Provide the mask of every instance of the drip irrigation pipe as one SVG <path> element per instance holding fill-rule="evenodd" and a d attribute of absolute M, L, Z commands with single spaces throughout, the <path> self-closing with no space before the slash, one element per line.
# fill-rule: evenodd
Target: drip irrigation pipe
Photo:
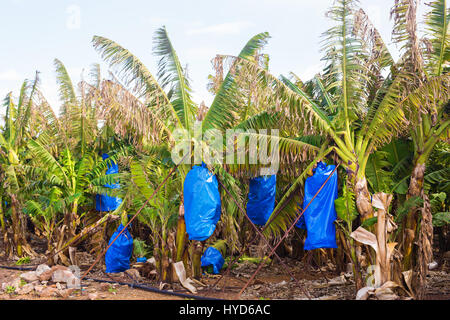
<path fill-rule="evenodd" d="M 206 297 L 194 295 L 175 292 L 171 292 L 166 290 L 162 290 L 149 286 L 124 282 L 115 281 L 99 279 L 91 278 L 86 278 L 84 279 L 104 283 L 109 283 L 113 284 L 126 285 L 130 287 L 160 294 L 175 296 L 192 299 L 199 300 L 222 300 L 224 299 Z M 28 271 L 33 271 L 37 268 L 28 267 L 10 266 L 6 266 L 0 265 L 0 268 L 13 270 Z"/>
<path fill-rule="evenodd" d="M 107 280 L 91 278 L 84 278 L 87 280 L 91 280 L 102 283 L 109 283 L 122 285 L 126 285 L 132 288 L 135 288 L 156 293 L 175 296 L 192 299 L 201 300 L 222 300 L 224 299 L 213 298 L 194 295 L 175 292 L 171 292 L 166 290 L 162 290 L 149 286 L 148 286 L 137 284 L 123 282 Z"/>
<path fill-rule="evenodd" d="M 0 268 L 13 270 L 17 270 L 26 271 L 34 270 L 37 268 L 29 267 L 13 266 L 6 266 L 0 265 Z"/>

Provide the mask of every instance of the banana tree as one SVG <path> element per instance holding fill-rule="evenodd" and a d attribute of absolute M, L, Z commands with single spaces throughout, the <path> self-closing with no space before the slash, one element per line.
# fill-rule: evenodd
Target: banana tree
<path fill-rule="evenodd" d="M 189 82 L 172 44 L 169 39 L 166 29 L 162 27 L 155 32 L 155 40 L 154 53 L 160 58 L 156 79 L 140 60 L 127 50 L 111 40 L 96 35 L 93 39 L 94 46 L 113 69 L 115 68 L 126 86 L 132 89 L 132 94 L 127 94 L 129 101 L 133 101 L 130 108 L 110 90 L 103 91 L 103 96 L 110 104 L 109 114 L 122 114 L 126 126 L 142 136 L 141 143 L 145 152 L 156 157 L 161 150 L 171 150 L 175 145 L 175 140 L 172 133 L 176 129 L 185 129 L 190 137 L 195 137 L 191 141 L 195 143 L 199 143 L 194 134 L 197 125 L 198 107 L 192 100 Z M 202 133 L 211 128 L 225 129 L 239 124 L 234 113 L 235 109 L 239 107 L 229 100 L 230 94 L 235 88 L 235 72 L 229 72 L 221 83 L 211 106 L 204 116 L 202 123 Z M 257 51 L 266 43 L 267 33 L 261 33 L 252 38 L 240 52 L 239 57 L 245 60 L 252 60 Z M 177 247 L 183 247 L 185 235 L 184 209 L 181 202 L 178 222 Z M 187 164 L 180 164 L 177 173 L 180 178 L 181 186 L 191 165 Z M 226 172 L 218 169 L 218 174 L 226 178 Z M 233 188 L 236 197 L 239 197 L 238 188 Z M 224 203 L 231 203 L 231 199 L 224 198 Z M 149 133 L 156 133 L 153 138 L 149 138 Z M 109 84 L 109 88 L 115 86 L 118 91 L 117 85 Z M 201 259 L 193 257 L 193 262 Z M 182 257 L 178 256 L 176 261 L 180 261 Z M 150 118 L 149 122 L 142 121 Z M 197 266 L 193 270 L 200 270 Z"/>
<path fill-rule="evenodd" d="M 409 79 L 409 74 L 398 70 L 383 41 L 362 10 L 357 10 L 354 1 L 340 0 L 327 14 L 337 24 L 324 34 L 326 54 L 325 59 L 329 62 L 325 74 L 315 78 L 316 85 L 325 101 L 324 107 L 301 87 L 297 86 L 286 77 L 276 78 L 265 69 L 255 64 L 246 63 L 257 75 L 262 86 L 270 87 L 273 93 L 267 97 L 267 105 L 274 105 L 275 111 L 281 111 L 297 125 L 297 132 L 302 130 L 304 135 L 310 134 L 323 135 L 326 141 L 319 150 L 316 146 L 309 145 L 316 154 L 316 158 L 293 182 L 290 188 L 279 202 L 267 224 L 266 233 L 278 234 L 297 216 L 297 206 L 293 204 L 293 197 L 316 162 L 333 152 L 339 157 L 341 164 L 346 170 L 346 182 L 349 202 L 353 197 L 362 222 L 374 216 L 366 176 L 367 163 L 371 154 L 406 129 L 409 123 L 404 112 L 413 107 L 409 102 L 419 92 L 444 92 L 448 79 L 445 75 L 423 82 L 417 90 L 405 91 L 404 83 Z M 391 71 L 387 77 L 383 77 L 381 72 L 386 69 Z M 281 153 L 289 150 L 280 148 Z M 308 146 L 308 142 L 303 142 L 304 147 Z M 356 264 L 355 254 L 352 261 Z M 352 221 L 347 221 L 350 228 Z M 362 285 L 359 278 L 357 284 Z"/>
<path fill-rule="evenodd" d="M 180 195 L 181 185 L 179 176 L 171 176 L 162 188 L 142 211 L 138 219 L 150 228 L 154 255 L 157 263 L 158 274 L 163 282 L 170 281 L 171 271 L 170 259 L 173 261 L 185 257 L 185 247 L 176 248 L 175 243 L 175 227 L 177 226 L 178 214 L 177 210 L 180 205 Z M 138 210 L 144 203 L 153 193 L 158 186 L 168 175 L 170 167 L 159 162 L 154 162 L 150 157 L 142 157 L 139 161 L 134 159 L 130 165 L 131 178 L 128 186 L 125 186 L 130 197 L 124 197 L 130 200 L 130 206 Z"/>
<path fill-rule="evenodd" d="M 450 122 L 448 115 L 449 95 L 449 80 L 450 38 L 449 31 L 450 13 L 446 0 L 433 1 L 428 4 L 430 9 L 425 16 L 425 39 L 418 39 L 416 16 L 417 2 L 412 0 L 402 0 L 396 1 L 391 13 L 395 22 L 393 38 L 402 45 L 403 53 L 403 62 L 400 68 L 410 74 L 410 81 L 404 85 L 415 91 L 413 95 L 404 99 L 410 104 L 408 118 L 412 123 L 410 133 L 414 146 L 413 167 L 407 193 L 407 199 L 424 196 L 424 178 L 427 162 L 437 142 L 444 139 L 448 139 Z M 418 222 L 420 218 L 418 207 L 412 206 L 404 220 L 402 251 L 404 256 L 403 263 L 403 270 L 409 270 L 417 264 L 413 243 L 418 239 Z M 434 86 L 424 87 L 423 83 L 434 83 Z"/>
<path fill-rule="evenodd" d="M 32 131 L 32 128 L 35 124 L 31 116 L 35 107 L 34 98 L 39 81 L 38 73 L 37 72 L 34 81 L 24 81 L 19 94 L 19 98 L 16 105 L 13 100 L 12 93 L 8 94 L 4 101 L 4 105 L 6 108 L 4 128 L 0 134 L 0 144 L 1 148 L 0 157 L 0 169 L 4 178 L 1 189 L 2 191 L 1 215 L 0 215 L 2 230 L 4 233 L 5 243 L 12 243 L 12 248 L 8 248 L 10 257 L 12 257 L 14 248 L 16 254 L 21 257 L 25 254 L 33 257 L 35 253 L 26 241 L 26 218 L 22 211 L 23 207 L 23 195 L 21 191 L 27 181 L 22 168 L 26 157 L 25 155 L 26 145 Z M 11 230 L 7 230 L 3 206 L 3 201 L 9 202 L 11 215 Z"/>
<path fill-rule="evenodd" d="M 94 207 L 93 199 L 95 194 L 104 193 L 112 195 L 113 191 L 102 186 L 106 184 L 114 184 L 116 180 L 116 174 L 105 175 L 104 171 L 107 161 L 103 161 L 97 156 L 91 152 L 86 151 L 82 157 L 78 158 L 67 147 L 56 155 L 52 154 L 52 150 L 47 132 L 42 132 L 38 138 L 33 139 L 28 142 L 28 149 L 32 158 L 24 168 L 28 175 L 34 182 L 27 189 L 31 195 L 27 205 L 29 213 L 43 230 L 48 240 L 50 254 L 58 253 L 54 260 L 59 257 L 64 264 L 71 264 L 64 254 L 69 245 L 74 246 L 86 232 L 79 227 L 85 214 Z M 108 219 L 108 214 L 98 221 L 103 223 Z M 117 156 L 113 156 L 109 161 L 115 161 Z"/>

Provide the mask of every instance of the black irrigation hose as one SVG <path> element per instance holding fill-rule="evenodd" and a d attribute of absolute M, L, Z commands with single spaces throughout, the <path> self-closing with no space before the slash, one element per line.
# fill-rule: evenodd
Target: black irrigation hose
<path fill-rule="evenodd" d="M 109 283 L 122 285 L 126 285 L 130 287 L 161 294 L 176 296 L 186 298 L 200 300 L 222 300 L 224 299 L 206 297 L 193 295 L 174 292 L 163 290 L 158 289 L 153 287 L 130 283 L 115 281 L 106 280 L 91 278 L 85 278 L 86 280 L 90 280 L 103 283 Z M 10 266 L 6 266 L 0 265 L 0 268 L 14 270 L 19 270 L 23 271 L 28 270 L 36 270 L 36 268 L 30 267 Z"/>
<path fill-rule="evenodd" d="M 176 296 L 186 298 L 200 300 L 222 300 L 224 299 L 206 297 L 180 293 L 163 290 L 158 289 L 153 287 L 141 285 L 139 284 L 127 283 L 116 281 L 107 280 L 91 278 L 84 278 L 87 280 L 91 280 L 104 283 L 109 283 L 123 285 L 127 285 L 132 288 L 136 288 L 151 292 L 163 294 Z"/>
<path fill-rule="evenodd" d="M 8 269 L 13 270 L 18 270 L 25 271 L 36 270 L 36 268 L 30 267 L 26 267 L 16 266 L 18 267 L 12 266 L 4 266 L 0 265 L 0 268 Z"/>

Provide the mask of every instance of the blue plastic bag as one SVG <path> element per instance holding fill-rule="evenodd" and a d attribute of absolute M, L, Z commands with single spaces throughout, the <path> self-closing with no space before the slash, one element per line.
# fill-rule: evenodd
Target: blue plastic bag
<path fill-rule="evenodd" d="M 106 195 L 96 195 L 96 211 L 112 211 L 118 208 L 122 202 L 122 199 L 117 197 L 111 197 L 105 194 Z M 118 173 L 118 165 L 112 161 L 112 165 L 108 164 L 107 167 L 106 174 L 113 174 Z M 111 185 L 106 183 L 104 186 L 109 188 L 114 189 L 120 188 L 119 182 Z M 105 153 L 102 156 L 103 161 L 110 156 Z"/>
<path fill-rule="evenodd" d="M 324 183 L 334 169 L 335 165 L 327 165 L 323 162 L 319 162 L 314 172 L 314 175 L 306 179 L 303 205 L 303 209 L 309 204 L 303 215 L 296 224 L 297 227 L 307 229 L 307 237 L 304 246 L 304 250 L 311 250 L 319 248 L 337 248 L 336 239 L 336 232 L 334 222 L 337 218 L 334 205 L 334 200 L 338 197 L 337 182 L 337 173 L 335 171 L 322 189 L 310 204 L 309 203 L 319 189 Z"/>
<path fill-rule="evenodd" d="M 184 199 L 186 230 L 190 240 L 195 240 L 202 241 L 208 239 L 213 233 L 220 218 L 221 212 L 221 203 L 217 179 L 208 169 L 204 163 L 200 166 L 194 166 L 188 173 L 185 178 L 183 194 Z"/>
<path fill-rule="evenodd" d="M 215 274 L 219 274 L 222 267 L 225 261 L 220 252 L 220 251 L 213 247 L 208 247 L 204 253 L 201 258 L 201 267 L 206 267 L 212 264 L 213 268 L 213 273 Z"/>
<path fill-rule="evenodd" d="M 274 208 L 276 191 L 276 175 L 269 176 L 262 176 L 254 178 L 250 180 L 248 199 L 247 206 L 247 214 L 250 219 L 254 224 L 259 225 L 265 225 L 267 221 L 272 213 Z"/>
<path fill-rule="evenodd" d="M 117 239 L 111 246 L 107 251 L 105 255 L 106 273 L 113 273 L 122 272 L 130 268 L 130 259 L 132 254 L 133 248 L 133 239 L 127 228 Z M 110 239 L 108 246 L 114 240 L 124 227 L 121 223 L 120 225 Z"/>

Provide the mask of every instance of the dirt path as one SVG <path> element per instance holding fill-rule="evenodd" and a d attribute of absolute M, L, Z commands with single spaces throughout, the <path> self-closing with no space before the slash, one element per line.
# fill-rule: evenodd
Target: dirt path
<path fill-rule="evenodd" d="M 297 279 L 298 283 L 285 274 L 282 268 L 276 265 L 264 266 L 261 271 L 251 285 L 249 285 L 240 298 L 245 300 L 274 299 L 301 300 L 308 299 L 305 293 L 306 290 L 311 298 L 317 300 L 342 300 L 355 299 L 355 290 L 351 274 L 338 274 L 334 270 L 325 268 L 321 270 L 307 269 L 298 261 L 287 259 L 286 263 Z M 0 294 L 0 300 L 139 300 L 177 300 L 185 298 L 175 296 L 156 293 L 118 284 L 102 283 L 90 280 L 83 280 L 81 290 L 76 290 L 65 296 L 58 295 L 46 296 L 33 291 L 27 294 L 17 294 L 17 292 L 5 293 Z M 231 270 L 231 274 L 225 277 L 216 288 L 211 288 L 220 275 L 204 275 L 201 282 L 210 287 L 210 289 L 196 285 L 198 290 L 197 295 L 217 299 L 238 299 L 238 294 L 258 265 L 244 261 Z M 450 274 L 445 266 L 439 270 L 429 272 L 426 299 L 439 300 L 450 300 Z M 97 267 L 95 271 L 89 274 L 89 278 L 140 284 L 158 288 L 160 284 L 155 280 L 141 277 L 139 280 L 133 279 L 125 273 L 118 274 L 112 278 L 103 272 L 102 267 Z M 0 268 L 0 284 L 9 283 L 20 276 L 24 271 Z M 178 283 L 170 285 L 166 285 L 164 289 L 179 293 L 191 294 Z M 56 288 L 56 283 L 49 282 L 44 285 L 51 288 Z M 5 265 L 6 261 L 1 261 L 0 265 Z M 9 266 L 15 266 L 10 261 Z"/>

